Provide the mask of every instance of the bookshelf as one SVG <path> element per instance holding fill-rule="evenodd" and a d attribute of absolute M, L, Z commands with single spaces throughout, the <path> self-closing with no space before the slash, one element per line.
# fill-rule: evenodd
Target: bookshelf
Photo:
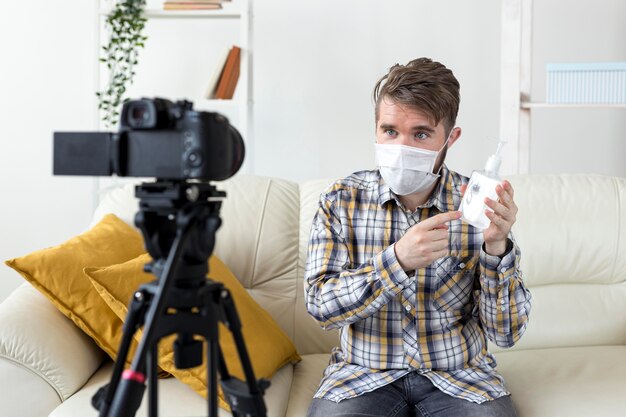
<path fill-rule="evenodd" d="M 148 0 L 145 11 L 147 44 L 139 53 L 139 62 L 134 84 L 129 88 L 128 97 L 133 98 L 158 96 L 174 100 L 186 99 L 193 102 L 195 110 L 214 111 L 225 115 L 243 136 L 246 147 L 246 157 L 241 172 L 252 172 L 254 145 L 252 126 L 253 107 L 252 90 L 252 2 L 248 0 L 233 0 L 224 2 L 221 10 L 162 10 L 162 0 Z M 209 81 L 216 68 L 219 54 L 234 45 L 241 47 L 240 73 L 234 97 L 230 100 L 207 99 L 205 95 Z M 105 28 L 105 20 L 115 0 L 98 0 L 96 21 L 98 29 L 95 41 L 95 91 L 100 91 L 106 84 L 108 73 L 106 67 L 99 62 L 102 46 L 106 43 L 108 34 Z M 96 196 L 94 204 L 98 204 L 100 196 L 111 187 L 133 180 L 115 177 L 96 179 Z M 96 130 L 106 130 L 100 119 L 100 113 L 95 109 L 94 122 Z M 172 55 L 173 64 L 168 62 L 167 55 Z"/>
<path fill-rule="evenodd" d="M 507 141 L 507 151 L 503 156 L 503 175 L 530 173 L 531 125 L 533 111 L 547 111 L 551 109 L 626 109 L 626 104 L 553 104 L 531 100 L 532 70 L 532 22 L 533 0 L 504 0 L 502 4 L 501 21 L 500 118 L 500 137 Z"/>

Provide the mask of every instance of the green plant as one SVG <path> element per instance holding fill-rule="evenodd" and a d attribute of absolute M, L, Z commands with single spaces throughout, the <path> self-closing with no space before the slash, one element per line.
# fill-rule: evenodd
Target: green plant
<path fill-rule="evenodd" d="M 109 82 L 105 89 L 96 93 L 99 100 L 98 108 L 103 114 L 102 119 L 108 128 L 114 126 L 118 119 L 120 105 L 128 98 L 123 98 L 128 86 L 132 84 L 135 73 L 134 69 L 138 62 L 139 49 L 143 47 L 147 38 L 142 33 L 147 19 L 144 16 L 146 0 L 120 0 L 115 2 L 114 6 L 107 16 L 106 21 L 106 27 L 110 32 L 110 39 L 107 45 L 103 46 L 104 57 L 100 58 L 100 62 L 106 63 L 109 73 Z"/>

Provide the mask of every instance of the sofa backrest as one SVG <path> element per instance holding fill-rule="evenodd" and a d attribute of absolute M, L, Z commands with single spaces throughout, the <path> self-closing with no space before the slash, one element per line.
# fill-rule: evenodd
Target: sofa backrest
<path fill-rule="evenodd" d="M 330 181 L 321 181 L 317 188 L 315 182 L 310 186 L 302 186 L 311 192 L 302 194 L 300 185 L 286 180 L 247 175 L 237 175 L 226 181 L 216 183 L 219 190 L 226 191 L 227 197 L 223 202 L 221 213 L 223 223 L 217 233 L 214 253 L 226 264 L 258 303 L 267 310 L 289 337 L 294 341 L 299 353 L 328 352 L 337 342 L 337 332 L 324 332 L 308 315 L 302 302 L 304 265 L 302 260 L 305 255 L 308 232 L 320 193 Z M 134 196 L 134 183 L 132 182 L 106 193 L 94 214 L 92 225 L 108 213 L 113 213 L 133 226 L 134 215 L 138 209 L 138 203 Z M 311 207 L 311 215 L 305 214 L 308 210 L 301 210 L 301 206 Z M 313 200 L 300 202 L 302 198 Z M 304 250 L 300 247 L 304 241 Z"/>
<path fill-rule="evenodd" d="M 511 177 L 519 212 L 514 234 L 522 252 L 522 268 L 525 280 L 533 295 L 533 308 L 527 333 L 514 349 L 523 349 L 587 345 L 626 345 L 626 179 L 585 175 L 536 175 Z M 300 354 L 327 353 L 338 343 L 337 331 L 323 331 L 307 313 L 304 304 L 303 279 L 310 225 L 316 210 L 320 193 L 329 185 L 330 179 L 296 183 L 280 179 L 245 175 L 239 175 L 215 185 L 228 193 L 221 212 L 223 224 L 218 233 L 215 254 L 225 262 L 257 301 L 265 308 L 292 339 Z M 94 215 L 94 222 L 110 211 L 130 223 L 137 208 L 131 184 L 106 195 Z"/>
<path fill-rule="evenodd" d="M 528 330 L 514 349 L 529 349 L 558 347 L 626 344 L 626 179 L 595 175 L 523 175 L 509 178 L 515 190 L 515 199 L 520 211 L 513 232 L 522 252 L 521 266 L 524 279 L 533 294 L 533 303 Z M 491 350 L 500 350 L 492 344 Z"/>

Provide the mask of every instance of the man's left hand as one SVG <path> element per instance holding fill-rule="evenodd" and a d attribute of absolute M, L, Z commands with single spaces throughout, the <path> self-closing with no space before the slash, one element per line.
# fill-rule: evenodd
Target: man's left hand
<path fill-rule="evenodd" d="M 485 197 L 485 203 L 492 211 L 486 209 L 486 215 L 491 221 L 490 226 L 483 231 L 486 252 L 491 255 L 501 256 L 505 253 L 507 248 L 508 236 L 515 221 L 518 209 L 514 201 L 514 191 L 512 185 L 506 180 L 496 187 L 496 192 L 498 196 L 498 202 Z"/>
<path fill-rule="evenodd" d="M 496 192 L 498 196 L 498 202 L 485 197 L 485 204 L 494 211 L 485 210 L 487 216 L 491 222 L 489 227 L 483 231 L 486 252 L 491 255 L 501 256 L 505 253 L 507 248 L 508 236 L 515 221 L 518 208 L 514 201 L 514 191 L 510 182 L 506 180 L 496 187 Z M 462 196 L 466 188 L 465 184 L 461 189 Z"/>

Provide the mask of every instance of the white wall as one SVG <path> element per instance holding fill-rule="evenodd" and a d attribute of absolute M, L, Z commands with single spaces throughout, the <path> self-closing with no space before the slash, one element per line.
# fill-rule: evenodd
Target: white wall
<path fill-rule="evenodd" d="M 373 165 L 374 120 L 371 93 L 376 80 L 394 63 L 404 63 L 418 56 L 429 56 L 448 65 L 460 79 L 462 99 L 458 123 L 464 130 L 462 139 L 449 151 L 448 166 L 465 174 L 482 165 L 495 144 L 498 136 L 500 1 L 354 0 L 255 0 L 254 5 L 254 64 L 255 154 L 251 156 L 255 173 L 297 180 L 342 176 Z M 94 119 L 96 0 L 66 0 L 59 2 L 32 0 L 25 2 L 6 2 L 0 15 L 0 49 L 3 58 L 0 73 L 0 182 L 3 193 L 0 211 L 0 261 L 57 244 L 87 228 L 92 208 L 93 180 L 82 178 L 61 178 L 51 176 L 51 137 L 54 130 L 92 129 L 96 123 Z M 625 28 L 626 4 L 618 0 L 536 1 L 534 73 L 536 82 L 533 93 L 542 100 L 544 63 L 583 60 L 626 60 Z M 623 109 L 586 111 L 544 110 L 534 119 L 531 169 L 535 172 L 596 172 L 626 177 L 624 133 L 626 129 Z M 157 85 L 156 93 L 179 99 L 197 87 L 203 93 L 211 71 L 211 45 L 236 37 L 236 29 L 223 22 L 224 32 L 190 21 L 166 36 L 157 28 L 165 22 L 150 23 L 152 43 L 144 53 L 135 91 Z M 177 45 L 197 52 L 185 66 L 189 72 L 185 79 L 164 79 L 162 73 L 180 69 Z M 23 280 L 3 265 L 0 269 L 0 301 Z"/>
<path fill-rule="evenodd" d="M 429 56 L 451 68 L 461 83 L 461 107 L 457 124 L 465 129 L 461 139 L 449 153 L 448 164 L 465 173 L 484 163 L 486 146 L 496 145 L 498 132 L 500 7 L 498 0 L 474 2 L 461 1 L 392 1 L 362 0 L 342 1 L 326 0 L 304 1 L 274 0 L 255 3 L 255 90 L 256 144 L 255 167 L 259 174 L 294 178 L 298 180 L 346 175 L 353 171 L 372 167 L 375 130 L 371 95 L 375 83 L 395 63 L 405 63 L 416 57 Z M 285 155 L 279 164 L 275 162 L 278 155 Z"/>
<path fill-rule="evenodd" d="M 61 178 L 52 176 L 52 132 L 58 130 L 91 129 L 93 125 L 94 87 L 93 45 L 94 41 L 95 2 L 80 0 L 66 0 L 59 2 L 34 0 L 26 2 L 3 2 L 0 14 L 0 149 L 0 261 L 17 257 L 41 248 L 55 245 L 84 230 L 89 220 L 92 206 L 93 180 L 84 178 Z M 21 277 L 4 265 L 0 265 L 0 300 L 4 299 L 12 289 L 24 281 Z"/>

